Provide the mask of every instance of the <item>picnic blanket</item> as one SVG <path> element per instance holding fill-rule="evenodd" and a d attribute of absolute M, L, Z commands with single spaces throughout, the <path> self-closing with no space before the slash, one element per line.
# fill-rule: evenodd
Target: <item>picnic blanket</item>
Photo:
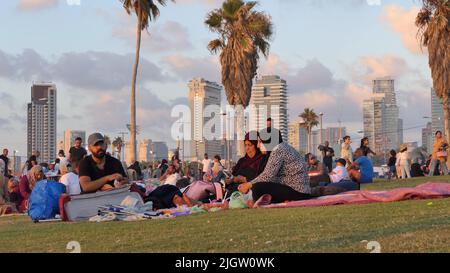
<path fill-rule="evenodd" d="M 450 197 L 450 183 L 425 183 L 413 188 L 401 188 L 385 191 L 371 191 L 365 190 L 353 191 L 331 196 L 326 196 L 308 200 L 295 201 L 277 204 L 271 204 L 271 195 L 265 195 L 255 202 L 254 208 L 282 208 L 305 207 L 325 206 L 351 204 L 364 204 L 382 202 L 391 202 L 407 200 L 429 199 L 433 199 Z"/>

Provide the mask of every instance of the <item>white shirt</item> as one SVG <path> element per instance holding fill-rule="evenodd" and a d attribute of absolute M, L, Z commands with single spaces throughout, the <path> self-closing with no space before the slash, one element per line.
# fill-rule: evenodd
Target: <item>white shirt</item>
<path fill-rule="evenodd" d="M 331 182 L 336 183 L 345 180 L 350 180 L 350 178 L 347 169 L 343 166 L 338 166 L 333 170 L 333 174 L 329 174 Z"/>
<path fill-rule="evenodd" d="M 171 185 L 176 186 L 177 181 L 180 179 L 180 175 L 177 173 L 173 173 L 175 174 L 172 174 L 166 177 L 166 179 L 164 183 L 164 184 L 168 184 Z"/>
<path fill-rule="evenodd" d="M 211 159 L 203 159 L 202 163 L 203 165 L 203 172 L 207 173 L 208 172 L 210 171 L 212 166 L 211 167 L 212 163 Z"/>
<path fill-rule="evenodd" d="M 58 157 L 60 160 L 60 165 L 67 165 L 68 161 L 66 157 Z"/>
<path fill-rule="evenodd" d="M 409 152 L 407 151 L 403 152 L 401 152 L 397 154 L 397 160 L 396 165 L 399 166 L 404 166 L 409 165 L 409 160 L 410 160 L 409 156 Z"/>
<path fill-rule="evenodd" d="M 81 189 L 78 175 L 72 172 L 66 174 L 61 177 L 60 182 L 66 186 L 66 190 L 68 194 L 73 195 L 77 195 L 81 194 Z"/>
<path fill-rule="evenodd" d="M 342 143 L 341 148 L 341 158 L 343 158 L 349 160 L 351 162 L 353 162 L 353 153 L 352 149 L 350 145 L 345 143 Z"/>

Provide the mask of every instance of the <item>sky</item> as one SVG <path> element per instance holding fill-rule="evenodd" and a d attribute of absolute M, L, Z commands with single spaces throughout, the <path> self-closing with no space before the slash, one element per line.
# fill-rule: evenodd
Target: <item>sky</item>
<path fill-rule="evenodd" d="M 372 79 L 391 75 L 396 81 L 397 102 L 400 108 L 400 117 L 404 119 L 405 141 L 421 141 L 421 130 L 416 128 L 427 123 L 423 116 L 430 116 L 430 99 L 431 77 L 426 49 L 421 49 L 416 37 L 417 29 L 413 23 L 420 6 L 420 0 L 260 0 L 258 8 L 271 16 L 275 29 L 268 59 L 261 58 L 258 75 L 277 74 L 288 82 L 290 120 L 294 122 L 305 107 L 324 113 L 324 127 L 343 124 L 354 138 L 363 137 L 357 132 L 363 129 L 362 118 L 362 101 L 370 96 Z M 65 129 L 92 131 L 99 131 L 113 137 L 124 131 L 129 120 L 129 98 L 135 47 L 135 16 L 127 14 L 118 0 L 9 0 L 3 3 L 0 14 L 0 146 L 18 150 L 20 155 L 26 155 L 26 105 L 30 100 L 30 87 L 34 81 L 54 82 L 58 89 L 58 139 L 62 138 Z M 215 36 L 204 24 L 205 14 L 221 5 L 222 0 L 178 0 L 161 8 L 161 16 L 150 25 L 148 33 L 143 34 L 137 96 L 137 122 L 141 129 L 139 139 L 148 138 L 158 141 L 168 141 L 173 147 L 174 143 L 170 135 L 173 119 L 170 115 L 173 106 L 187 103 L 187 82 L 196 76 L 220 83 L 220 68 L 217 56 L 211 54 L 206 46 Z"/>

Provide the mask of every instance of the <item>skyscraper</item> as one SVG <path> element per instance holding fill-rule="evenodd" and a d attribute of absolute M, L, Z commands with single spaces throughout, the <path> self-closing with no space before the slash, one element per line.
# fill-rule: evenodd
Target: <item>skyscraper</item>
<path fill-rule="evenodd" d="M 289 122 L 288 137 L 288 143 L 298 151 L 301 152 L 306 153 L 308 144 L 307 141 L 307 132 L 306 128 L 303 123 L 297 122 L 291 122 L 290 124 Z"/>
<path fill-rule="evenodd" d="M 150 162 L 151 160 L 151 156 L 152 152 L 151 148 L 152 140 L 148 139 L 144 140 L 140 140 L 138 146 L 138 161 L 141 162 Z"/>
<path fill-rule="evenodd" d="M 191 160 L 196 161 L 203 158 L 204 153 L 208 153 L 211 159 L 215 154 L 222 155 L 223 150 L 221 144 L 221 139 L 223 135 L 221 126 L 212 128 L 213 132 L 205 131 L 205 129 L 210 130 L 204 126 L 214 117 L 209 115 L 205 110 L 209 107 L 216 107 L 216 111 L 220 111 L 222 87 L 219 84 L 205 80 L 201 78 L 195 78 L 188 83 L 189 91 L 188 97 L 190 110 L 191 110 L 191 127 L 190 146 Z M 214 115 L 220 115 L 220 112 L 215 112 Z"/>
<path fill-rule="evenodd" d="M 444 132 L 444 118 L 443 107 L 443 103 L 442 99 L 438 98 L 434 89 L 432 87 L 431 92 L 431 102 L 432 122 L 432 134 L 434 135 L 436 131 L 439 131 Z"/>
<path fill-rule="evenodd" d="M 71 147 L 73 147 L 76 138 L 80 137 L 82 140 L 81 146 L 84 147 L 85 147 L 86 139 L 86 133 L 85 131 L 77 130 L 65 130 L 64 133 L 64 150 L 66 154 L 67 155 Z"/>
<path fill-rule="evenodd" d="M 31 90 L 31 103 L 28 104 L 27 109 L 27 154 L 29 158 L 36 150 L 40 152 L 39 162 L 52 162 L 56 157 L 56 146 L 57 114 L 57 89 L 55 84 L 49 83 L 33 83 Z"/>
<path fill-rule="evenodd" d="M 151 145 L 152 161 L 157 160 L 168 159 L 168 152 L 169 150 L 167 144 L 164 142 L 152 142 Z"/>
<path fill-rule="evenodd" d="M 368 137 L 375 152 L 384 152 L 393 149 L 397 149 L 403 140 L 403 123 L 401 119 L 399 119 L 399 110 L 396 101 L 395 87 L 394 80 L 388 76 L 384 78 L 380 78 L 373 81 L 373 93 L 372 98 L 363 101 L 363 109 L 364 131 L 366 137 Z"/>
<path fill-rule="evenodd" d="M 426 148 L 428 153 L 431 153 L 432 151 L 433 138 L 432 123 L 430 122 L 428 122 L 426 128 L 423 128 L 422 131 L 422 147 Z"/>
<path fill-rule="evenodd" d="M 272 75 L 270 76 L 263 76 L 257 79 L 252 89 L 252 94 L 250 104 L 250 126 L 251 130 L 260 130 L 266 128 L 266 122 L 267 118 L 271 117 L 273 121 L 272 122 L 272 127 L 279 129 L 284 140 L 288 140 L 288 121 L 287 102 L 288 98 L 287 91 L 287 82 L 278 76 Z"/>

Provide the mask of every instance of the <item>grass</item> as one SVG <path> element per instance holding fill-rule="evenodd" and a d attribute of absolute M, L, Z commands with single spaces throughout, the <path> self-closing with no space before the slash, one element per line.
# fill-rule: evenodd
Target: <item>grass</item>
<path fill-rule="evenodd" d="M 68 241 L 77 241 L 81 243 L 81 252 L 268 252 L 369 252 L 361 241 L 378 241 L 381 245 L 381 252 L 450 252 L 450 197 L 449 199 L 410 201 L 361 205 L 352 205 L 310 208 L 245 210 L 227 211 L 162 220 L 152 220 L 140 222 L 78 223 L 47 223 L 33 224 L 28 217 L 20 216 L 0 218 L 0 252 L 70 252 L 66 248 Z M 432 180 L 450 183 L 450 177 L 422 178 L 391 182 L 379 181 L 364 188 L 374 190 L 414 186 Z"/>

